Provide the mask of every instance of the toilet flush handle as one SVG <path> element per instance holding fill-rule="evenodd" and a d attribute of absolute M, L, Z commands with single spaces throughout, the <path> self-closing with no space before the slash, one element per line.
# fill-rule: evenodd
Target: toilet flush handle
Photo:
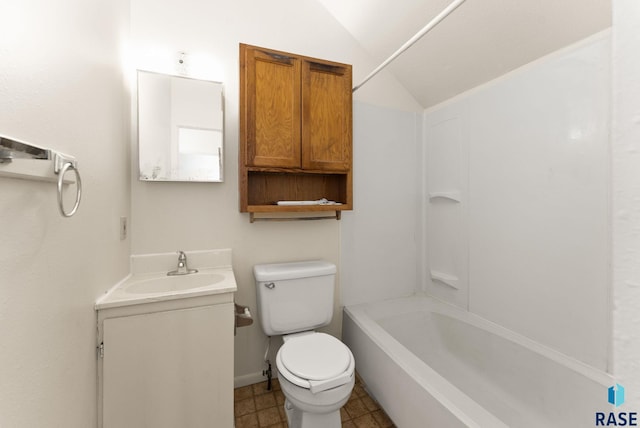
<path fill-rule="evenodd" d="M 264 284 L 268 289 L 272 289 L 275 288 L 275 283 L 272 282 Z"/>

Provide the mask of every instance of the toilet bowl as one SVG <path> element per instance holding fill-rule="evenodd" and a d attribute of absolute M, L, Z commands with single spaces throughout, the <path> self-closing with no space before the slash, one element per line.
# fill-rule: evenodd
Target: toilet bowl
<path fill-rule="evenodd" d="M 351 351 L 341 342 L 328 334 L 311 332 L 305 332 L 283 337 L 285 342 L 278 352 L 276 358 L 276 366 L 281 387 L 286 399 L 285 410 L 290 427 L 318 428 L 341 427 L 340 408 L 348 401 L 355 382 L 355 363 Z"/>

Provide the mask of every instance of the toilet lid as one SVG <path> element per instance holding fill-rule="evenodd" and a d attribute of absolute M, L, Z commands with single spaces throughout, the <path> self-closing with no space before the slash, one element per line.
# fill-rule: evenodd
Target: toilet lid
<path fill-rule="evenodd" d="M 281 360 L 286 369 L 294 375 L 307 380 L 324 380 L 331 379 L 338 376 L 346 371 L 351 361 L 350 353 L 347 347 L 341 342 L 332 336 L 322 333 L 317 333 L 290 340 L 284 343 L 280 350 Z"/>

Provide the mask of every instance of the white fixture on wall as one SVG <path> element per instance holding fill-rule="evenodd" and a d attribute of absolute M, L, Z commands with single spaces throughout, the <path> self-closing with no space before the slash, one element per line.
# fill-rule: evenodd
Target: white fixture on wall
<path fill-rule="evenodd" d="M 176 73 L 182 76 L 188 76 L 188 61 L 187 54 L 184 52 L 178 52 L 177 56 L 176 67 Z"/>
<path fill-rule="evenodd" d="M 127 63 L 130 68 L 128 71 L 133 73 L 136 69 L 141 69 L 160 73 L 213 81 L 224 81 L 224 76 L 222 64 L 213 55 L 203 52 L 191 52 L 186 50 L 181 50 L 175 51 L 160 47 L 142 50 L 131 49 Z"/>

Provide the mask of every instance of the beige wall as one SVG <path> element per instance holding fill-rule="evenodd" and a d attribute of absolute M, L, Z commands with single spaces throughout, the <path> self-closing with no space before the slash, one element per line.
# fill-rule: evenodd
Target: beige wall
<path fill-rule="evenodd" d="M 129 240 L 120 241 L 118 231 L 119 217 L 130 215 L 129 180 L 127 99 L 122 77 L 121 52 L 128 30 L 128 5 L 127 1 L 63 0 L 58 1 L 32 0 L 25 2 L 1 2 L 0 14 L 0 133 L 77 156 L 85 192 L 79 210 L 73 218 L 64 218 L 58 213 L 55 184 L 0 177 L 0 427 L 90 427 L 96 424 L 96 321 L 93 305 L 97 297 L 128 272 Z"/>
<path fill-rule="evenodd" d="M 136 146 L 132 144 L 132 254 L 216 248 L 232 248 L 234 271 L 238 281 L 237 301 L 256 310 L 256 302 L 252 266 L 258 263 L 322 258 L 339 265 L 341 222 L 328 220 L 278 223 L 249 223 L 248 214 L 240 214 L 238 206 L 238 136 L 239 86 L 238 46 L 240 42 L 347 63 L 354 64 L 354 80 L 359 80 L 377 65 L 366 56 L 347 32 L 314 0 L 281 0 L 269 2 L 250 0 L 231 2 L 194 0 L 187 2 L 175 0 L 165 1 L 160 8 L 153 0 L 132 0 L 132 63 L 138 68 L 169 72 L 174 70 L 158 69 L 163 55 L 170 60 L 181 50 L 193 55 L 205 55 L 213 63 L 207 78 L 225 82 L 225 182 L 209 184 L 197 183 L 152 183 L 137 181 Z M 243 382 L 260 381 L 266 338 L 257 322 L 251 327 L 239 329 L 236 339 L 235 375 Z M 356 99 L 363 99 L 371 103 L 386 104 L 402 110 L 414 111 L 420 109 L 415 101 L 388 75 L 382 74 L 356 94 Z M 336 314 L 328 331 L 340 336 L 341 326 L 340 293 L 339 284 L 336 295 Z"/>

